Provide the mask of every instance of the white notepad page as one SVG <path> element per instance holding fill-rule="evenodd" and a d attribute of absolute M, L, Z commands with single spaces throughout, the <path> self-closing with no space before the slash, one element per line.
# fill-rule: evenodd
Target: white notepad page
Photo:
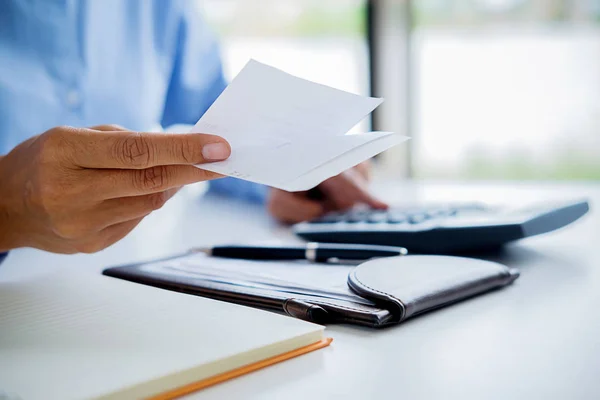
<path fill-rule="evenodd" d="M 0 283 L 0 390 L 26 400 L 115 399 L 145 398 L 260 360 L 317 342 L 321 339 L 323 327 L 296 319 L 246 307 L 173 292 L 93 274 L 75 271 L 22 283 Z"/>
<path fill-rule="evenodd" d="M 251 60 L 234 79 L 193 128 L 191 132 L 216 134 L 228 140 L 232 148 L 232 154 L 228 160 L 198 166 L 204 169 L 290 191 L 308 190 L 324 180 L 360 163 L 389 148 L 404 141 L 407 137 L 387 132 L 373 132 L 350 135 L 346 133 L 382 103 L 382 99 L 360 96 L 296 77 L 270 66 Z"/>

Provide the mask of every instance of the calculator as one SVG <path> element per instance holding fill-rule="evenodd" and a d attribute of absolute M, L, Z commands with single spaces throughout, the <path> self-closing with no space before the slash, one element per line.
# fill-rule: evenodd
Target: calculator
<path fill-rule="evenodd" d="M 445 204 L 398 207 L 394 207 L 387 210 L 355 209 L 344 212 L 333 212 L 314 220 L 293 225 L 294 233 L 307 240 L 315 242 L 375 244 L 406 247 L 410 253 L 441 254 L 491 250 L 516 240 L 552 231 L 563 227 L 577 220 L 589 211 L 588 201 L 575 201 L 561 204 L 552 204 L 546 203 L 517 208 L 501 207 L 475 203 Z"/>

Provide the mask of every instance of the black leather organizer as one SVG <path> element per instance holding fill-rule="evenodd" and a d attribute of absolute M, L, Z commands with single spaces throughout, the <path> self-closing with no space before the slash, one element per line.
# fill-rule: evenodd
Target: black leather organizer
<path fill-rule="evenodd" d="M 299 261 L 295 262 L 257 261 L 208 257 L 201 253 L 191 253 L 166 259 L 106 269 L 103 273 L 110 276 L 165 289 L 286 313 L 291 316 L 321 324 L 338 323 L 348 323 L 378 328 L 396 324 L 415 316 L 512 283 L 519 275 L 518 271 L 497 263 L 468 258 L 443 256 L 404 256 L 374 259 L 358 265 L 322 264 Z"/>

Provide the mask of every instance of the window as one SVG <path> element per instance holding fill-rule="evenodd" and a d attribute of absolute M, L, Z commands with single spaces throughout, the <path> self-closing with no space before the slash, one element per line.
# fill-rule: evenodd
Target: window
<path fill-rule="evenodd" d="M 412 30 L 410 39 L 411 53 L 413 128 L 413 170 L 416 177 L 457 178 L 559 179 L 600 179 L 600 0 L 569 1 L 565 0 L 419 0 L 411 2 Z"/>
<path fill-rule="evenodd" d="M 228 78 L 233 78 L 251 57 L 295 75 L 344 90 L 365 95 L 369 95 L 369 72 L 368 47 L 366 37 L 366 2 L 361 0 L 341 0 L 333 1 L 311 0 L 264 0 L 258 1 L 236 0 L 204 0 L 203 3 L 208 20 L 220 35 L 225 69 Z M 369 128 L 366 122 L 355 128 L 356 131 L 363 131 Z"/>
<path fill-rule="evenodd" d="M 232 78 L 251 57 L 299 76 L 359 94 L 370 94 L 369 65 L 372 69 L 373 94 L 387 99 L 375 113 L 375 128 L 409 134 L 413 139 L 381 156 L 380 176 L 401 177 L 468 179 L 600 179 L 600 0 L 272 0 L 253 1 L 235 0 L 204 0 L 206 15 L 221 36 L 226 74 Z M 363 131 L 370 129 L 366 120 L 354 130 Z M 367 41 L 367 30 L 370 34 L 370 50 Z"/>

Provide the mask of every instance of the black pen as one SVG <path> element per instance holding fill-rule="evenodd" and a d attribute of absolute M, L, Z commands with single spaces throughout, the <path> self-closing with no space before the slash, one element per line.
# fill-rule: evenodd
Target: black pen
<path fill-rule="evenodd" d="M 401 247 L 372 245 L 319 243 L 311 242 L 304 245 L 291 246 L 289 245 L 224 245 L 207 248 L 198 248 L 191 250 L 195 252 L 202 252 L 210 256 L 241 259 L 258 260 L 298 260 L 305 259 L 314 262 L 327 262 L 349 260 L 365 260 L 378 257 L 385 257 L 407 255 L 407 250 Z"/>

